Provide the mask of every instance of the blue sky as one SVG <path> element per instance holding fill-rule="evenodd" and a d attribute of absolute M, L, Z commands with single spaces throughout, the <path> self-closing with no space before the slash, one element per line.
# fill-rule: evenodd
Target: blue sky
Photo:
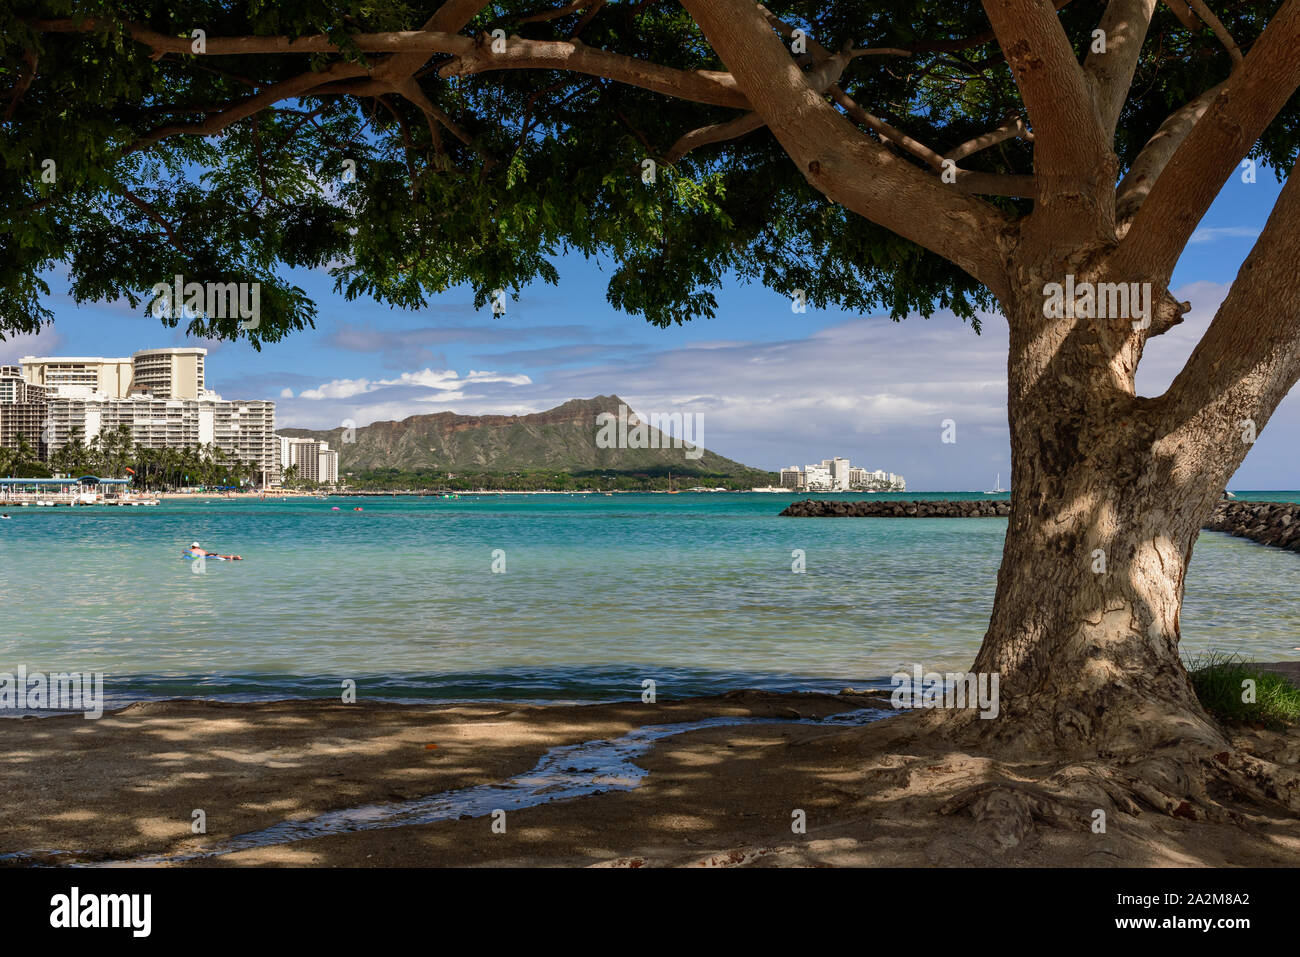
<path fill-rule="evenodd" d="M 257 352 L 243 343 L 196 342 L 209 348 L 208 384 L 227 398 L 275 398 L 278 425 L 324 428 L 447 410 L 465 413 L 542 411 L 570 398 L 616 393 L 642 414 L 680 412 L 702 416 L 705 446 L 748 464 L 773 469 L 842 454 L 857 464 L 902 473 L 913 490 L 985 489 L 999 472 L 1005 485 L 1010 471 L 1005 406 L 1006 326 L 1000 315 L 987 316 L 981 336 L 949 314 L 902 322 L 834 310 L 792 313 L 789 301 L 758 286 L 731 282 L 718 291 L 719 316 L 664 330 L 613 310 L 604 300 L 607 277 L 599 265 L 574 256 L 560 261 L 560 286 L 532 285 L 502 318 L 474 308 L 469 289 L 449 291 L 415 313 L 336 296 L 323 270 L 287 273 L 319 304 L 318 326 Z M 1175 275 L 1175 291 L 1194 306 L 1184 325 L 1150 342 L 1138 375 L 1139 391 L 1150 396 L 1163 391 L 1186 359 L 1249 251 L 1280 190 L 1271 172 L 1261 169 L 1254 184 L 1232 177 L 1183 256 Z M 192 341 L 121 303 L 77 305 L 66 296 L 66 282 L 51 274 L 53 327 L 36 336 L 0 341 L 0 362 L 31 354 L 128 355 L 136 349 L 186 344 Z M 1300 468 L 1291 452 L 1300 437 L 1300 402 L 1291 396 L 1261 436 L 1230 487 L 1260 489 L 1300 488 Z M 956 444 L 940 443 L 941 422 L 950 417 L 959 424 Z"/>

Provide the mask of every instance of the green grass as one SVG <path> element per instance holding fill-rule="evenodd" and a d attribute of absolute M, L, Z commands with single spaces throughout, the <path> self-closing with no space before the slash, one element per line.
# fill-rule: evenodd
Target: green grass
<path fill-rule="evenodd" d="M 1220 720 L 1234 723 L 1262 725 L 1277 728 L 1300 724 L 1300 690 L 1284 676 L 1261 670 L 1236 656 L 1212 653 L 1189 660 L 1187 666 L 1194 689 L 1203 707 Z M 1248 679 L 1255 681 L 1255 702 L 1243 702 L 1243 682 Z"/>

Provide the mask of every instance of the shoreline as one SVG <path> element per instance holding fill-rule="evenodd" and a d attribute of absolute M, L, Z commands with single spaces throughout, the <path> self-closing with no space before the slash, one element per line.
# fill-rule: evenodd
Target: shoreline
<path fill-rule="evenodd" d="M 1027 760 L 1005 765 L 908 736 L 919 716 L 893 712 L 886 696 L 846 691 L 838 695 L 747 691 L 673 701 L 544 706 L 512 702 L 406 705 L 295 700 L 237 704 L 189 700 L 145 702 L 107 713 L 94 723 L 67 714 L 44 721 L 0 721 L 0 761 L 9 798 L 0 809 L 0 866 L 88 864 L 174 866 L 1199 866 L 1300 864 L 1300 819 L 1259 809 L 1253 831 L 1220 822 L 1184 820 L 1153 812 L 1117 816 L 1103 841 L 1087 828 L 1050 828 L 1009 846 L 985 840 L 970 816 L 945 810 L 951 795 L 981 781 L 1042 780 L 1054 770 Z M 1233 742 L 1254 752 L 1295 753 L 1300 731 L 1232 730 Z M 1300 681 L 1300 661 L 1271 664 Z M 493 829 L 493 809 L 505 809 L 505 833 Z M 793 812 L 804 812 L 806 833 L 791 830 Z M 196 812 L 202 812 L 206 833 L 192 832 Z"/>

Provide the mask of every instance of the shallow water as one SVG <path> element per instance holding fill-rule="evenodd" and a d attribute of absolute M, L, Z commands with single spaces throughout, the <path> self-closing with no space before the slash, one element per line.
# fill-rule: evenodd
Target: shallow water
<path fill-rule="evenodd" d="M 361 696 L 405 700 L 452 699 L 607 700 L 637 698 L 647 678 L 667 697 L 713 693 L 738 687 L 828 691 L 881 684 L 896 670 L 965 668 L 975 656 L 991 608 L 1005 519 L 779 519 L 790 495 L 684 494 L 679 495 L 495 496 L 166 503 L 156 508 L 10 509 L 13 519 L 0 524 L 0 671 L 104 671 L 110 706 L 147 698 L 192 695 L 241 699 L 339 695 L 343 680 L 355 680 Z M 1239 652 L 1265 659 L 1293 658 L 1300 641 L 1300 556 L 1215 533 L 1204 533 L 1196 546 L 1182 619 L 1185 650 Z M 208 563 L 199 575 L 179 552 L 194 539 L 217 552 L 241 554 L 242 563 Z M 1298 494 L 1269 492 L 1240 497 L 1299 501 Z M 806 572 L 792 572 L 796 549 L 804 554 Z"/>

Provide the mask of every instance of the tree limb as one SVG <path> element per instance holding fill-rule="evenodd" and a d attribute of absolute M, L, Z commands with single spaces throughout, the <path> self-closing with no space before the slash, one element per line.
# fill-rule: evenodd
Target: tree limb
<path fill-rule="evenodd" d="M 1300 45 L 1300 0 L 1286 0 L 1241 64 L 1224 83 L 1220 91 L 1175 150 L 1137 212 L 1117 254 L 1117 263 L 1130 272 L 1167 280 L 1188 240 L 1225 182 L 1300 84 L 1300 57 L 1294 53 Z"/>
<path fill-rule="evenodd" d="M 472 46 L 439 69 L 439 75 L 446 77 L 473 75 L 489 71 L 523 69 L 556 69 L 606 78 L 681 99 L 712 105 L 751 109 L 749 101 L 729 73 L 703 70 L 680 70 L 590 47 L 575 41 L 531 41 L 512 36 L 507 39 L 505 52 L 493 53 L 488 40 Z"/>
<path fill-rule="evenodd" d="M 845 109 L 846 115 L 876 132 L 883 140 L 893 143 L 920 159 L 942 176 L 947 171 L 954 179 L 953 184 L 972 194 L 999 195 L 1012 197 L 1033 198 L 1037 195 L 1034 176 L 994 174 L 960 169 L 952 157 L 945 157 L 865 110 L 837 86 L 832 86 L 832 98 Z M 953 165 L 945 164 L 946 159 Z"/>
<path fill-rule="evenodd" d="M 732 140 L 766 126 L 762 116 L 755 112 L 751 112 L 732 120 L 695 129 L 681 136 L 667 152 L 664 157 L 664 161 L 669 164 L 675 164 L 690 151 L 702 146 Z"/>
<path fill-rule="evenodd" d="M 1222 23 L 1203 0 L 1186 0 L 1199 18 L 1206 23 L 1225 48 L 1234 62 L 1234 66 L 1243 62 L 1244 58 L 1242 52 L 1229 32 Z"/>
<path fill-rule="evenodd" d="M 830 105 L 798 67 L 758 6 L 748 0 L 681 0 L 709 42 L 809 183 L 828 198 L 952 261 L 995 292 L 1006 292 L 1007 272 L 999 242 L 1010 220 L 994 207 L 953 190 L 869 138 Z"/>
<path fill-rule="evenodd" d="M 1187 447 L 1195 469 L 1224 484 L 1250 450 L 1250 443 L 1300 376 L 1300 275 L 1294 268 L 1294 237 L 1300 229 L 1300 166 L 1292 171 L 1262 232 L 1206 332 L 1164 396 L 1157 400 L 1163 413 L 1162 425 L 1172 444 Z M 1194 446 L 1209 436 L 1210 449 Z"/>
<path fill-rule="evenodd" d="M 466 145 L 471 145 L 471 137 L 457 125 L 453 119 L 431 101 L 413 78 L 408 77 L 396 85 L 396 91 L 421 110 L 430 121 L 436 121 L 445 127 L 459 140 Z M 436 148 L 441 152 L 441 138 L 435 127 L 431 127 L 431 132 Z"/>
<path fill-rule="evenodd" d="M 10 95 L 10 101 L 4 113 L 4 120 L 9 121 L 13 116 L 19 103 L 35 78 L 37 72 L 38 62 L 37 56 L 32 50 L 24 51 L 22 58 L 24 66 L 20 74 L 19 79 Z"/>
<path fill-rule="evenodd" d="M 1143 45 L 1158 0 L 1110 0 L 1098 27 L 1104 32 L 1105 52 L 1090 52 L 1085 61 L 1084 69 L 1092 89 L 1106 141 L 1113 142 L 1119 118 L 1128 97 Z"/>
<path fill-rule="evenodd" d="M 457 34 L 487 5 L 487 0 L 448 0 L 424 23 L 423 31 Z M 389 79 L 412 76 L 428 58 L 428 53 L 400 53 L 388 58 L 376 71 L 382 78 Z"/>
<path fill-rule="evenodd" d="M 190 258 L 190 254 L 171 225 L 161 216 L 153 206 L 121 184 L 114 182 L 111 187 L 114 191 L 126 199 L 162 230 L 171 246 L 184 257 Z"/>
<path fill-rule="evenodd" d="M 336 63 L 319 72 L 309 72 L 272 85 L 265 90 L 247 99 L 233 104 L 222 111 L 197 124 L 173 124 L 159 128 L 141 137 L 125 151 L 124 155 L 139 151 L 173 135 L 213 135 L 239 120 L 255 114 L 279 101 L 304 95 L 316 87 L 341 79 L 366 75 L 366 67 L 358 64 Z"/>
<path fill-rule="evenodd" d="M 1117 189 L 1116 210 L 1117 233 L 1123 238 L 1134 216 L 1172 156 L 1223 88 L 1224 84 L 1220 83 L 1178 109 L 1166 119 L 1139 153 Z"/>
<path fill-rule="evenodd" d="M 1014 115 L 992 130 L 966 141 L 954 149 L 945 154 L 944 158 L 958 161 L 1006 140 L 1016 138 L 1032 141 L 1034 137 L 1025 124 L 1023 118 L 1018 115 Z"/>
<path fill-rule="evenodd" d="M 516 22 L 523 24 L 537 22 L 549 22 L 577 12 L 597 2 L 603 3 L 603 0 L 574 0 L 562 7 L 548 10 L 523 17 Z"/>
<path fill-rule="evenodd" d="M 944 158 L 955 160 L 960 157 L 945 157 L 866 110 L 844 91 L 838 83 L 832 82 L 827 89 L 833 99 L 853 120 L 875 132 L 883 141 L 893 143 L 924 162 L 937 172 L 945 172 Z M 1015 197 L 1033 197 L 1035 193 L 1034 177 L 1026 176 L 1013 177 L 962 170 L 953 165 L 952 170 L 956 185 L 973 194 L 1001 195 Z M 909 56 L 913 53 L 903 48 L 882 47 L 847 51 L 843 56 L 852 59 L 859 56 L 875 54 Z M 759 3 L 757 8 L 773 27 L 789 40 L 793 35 L 794 27 L 773 14 Z M 809 35 L 806 39 L 809 53 L 826 64 L 832 63 L 834 56 Z M 1020 129 L 1032 139 L 1021 122 Z M 813 82 L 815 90 L 824 88 Z"/>
<path fill-rule="evenodd" d="M 985 9 L 1024 102 L 1034 134 L 1034 169 L 1038 195 L 1028 228 L 1039 237 L 1078 247 L 1081 243 L 1106 240 L 1112 229 L 1113 193 L 1117 163 L 1082 68 L 1052 4 L 1042 0 L 982 0 Z"/>

